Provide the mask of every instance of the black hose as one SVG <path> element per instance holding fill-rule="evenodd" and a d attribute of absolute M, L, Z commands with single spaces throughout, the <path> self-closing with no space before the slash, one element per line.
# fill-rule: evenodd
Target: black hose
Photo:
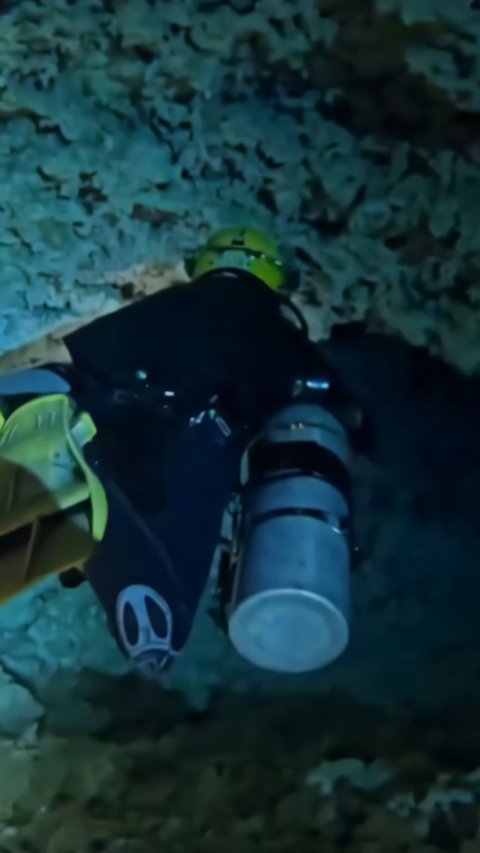
<path fill-rule="evenodd" d="M 308 338 L 309 336 L 309 331 L 307 322 L 304 316 L 300 310 L 290 301 L 288 297 L 282 295 L 279 297 L 282 305 L 283 305 L 292 313 L 294 317 L 297 322 L 301 332 Z"/>

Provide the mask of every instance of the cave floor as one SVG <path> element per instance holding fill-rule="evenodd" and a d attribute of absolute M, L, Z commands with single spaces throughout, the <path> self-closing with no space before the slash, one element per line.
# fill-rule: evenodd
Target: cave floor
<path fill-rule="evenodd" d="M 451 709 L 441 716 L 396 715 L 340 697 L 325 699 L 305 697 L 250 699 L 229 697 L 205 713 L 191 713 L 172 695 L 166 697 L 150 733 L 139 728 L 113 729 L 101 739 L 88 737 L 60 738 L 30 730 L 20 740 L 0 742 L 0 850 L 4 853 L 133 853 L 230 851 L 240 853 L 260 850 L 311 853 L 351 850 L 365 853 L 450 850 L 471 853 L 479 851 L 480 745 L 477 707 Z"/>

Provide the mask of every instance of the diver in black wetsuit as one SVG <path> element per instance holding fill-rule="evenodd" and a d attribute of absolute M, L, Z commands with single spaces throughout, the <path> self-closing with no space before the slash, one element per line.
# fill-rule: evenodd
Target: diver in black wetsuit
<path fill-rule="evenodd" d="M 199 257 L 192 282 L 172 287 L 95 321 L 65 338 L 73 364 L 48 366 L 35 386 L 34 371 L 28 371 L 17 404 L 42 396 L 64 391 L 77 410 L 89 412 L 97 435 L 82 448 L 85 465 L 102 486 L 108 507 L 108 521 L 88 555 L 83 569 L 105 610 L 115 637 L 140 670 L 152 676 L 162 671 L 184 647 L 207 582 L 219 538 L 223 514 L 233 495 L 244 494 L 238 534 L 247 557 L 230 561 L 231 573 L 241 572 L 236 584 L 235 626 L 230 635 L 238 649 L 255 663 L 276 670 L 301 671 L 325 664 L 344 650 L 348 637 L 347 594 L 348 442 L 341 423 L 345 402 L 333 375 L 310 340 L 301 316 L 276 292 L 285 278 L 275 245 L 261 233 L 248 228 L 216 234 Z M 0 397 L 12 404 L 16 397 L 7 378 L 0 382 Z M 241 460 L 251 448 L 248 480 L 240 486 Z M 313 552 L 326 554 L 324 566 L 306 565 Z M 271 551 L 278 542 L 284 555 L 291 549 L 290 567 Z M 57 571 L 71 568 L 67 546 Z M 337 571 L 328 561 L 339 563 L 340 585 L 329 577 Z M 327 580 L 319 582 L 315 574 L 323 570 Z M 272 619 L 280 636 L 272 638 Z M 253 542 L 249 557 L 245 541 Z M 315 649 L 320 633 L 322 648 Z"/>

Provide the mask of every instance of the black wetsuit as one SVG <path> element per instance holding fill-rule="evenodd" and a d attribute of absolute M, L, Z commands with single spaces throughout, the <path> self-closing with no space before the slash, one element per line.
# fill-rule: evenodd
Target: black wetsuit
<path fill-rule="evenodd" d="M 73 394 L 91 413 L 98 427 L 98 436 L 89 452 L 108 493 L 110 512 L 106 536 L 86 568 L 86 574 L 108 614 L 113 632 L 146 672 L 157 672 L 184 647 L 205 586 L 218 540 L 223 512 L 238 482 L 240 459 L 248 442 L 271 412 L 291 399 L 294 380 L 320 374 L 329 378 L 322 358 L 280 298 L 248 272 L 226 271 L 208 273 L 198 281 L 165 290 L 98 320 L 65 338 L 73 363 Z M 148 650 L 140 655 L 139 611 L 157 636 L 165 638 L 165 643 L 148 643 L 148 629 L 143 639 Z M 157 593 L 157 604 L 148 592 Z M 211 409 L 216 414 L 202 416 Z"/>

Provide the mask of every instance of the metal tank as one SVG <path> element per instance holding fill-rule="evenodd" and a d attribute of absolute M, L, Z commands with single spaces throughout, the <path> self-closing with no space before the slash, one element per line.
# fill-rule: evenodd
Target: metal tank
<path fill-rule="evenodd" d="M 349 638 L 349 581 L 350 571 L 348 473 L 350 451 L 347 435 L 340 423 L 322 406 L 311 404 L 293 404 L 278 412 L 248 449 L 245 460 L 240 532 L 237 539 L 241 543 L 229 612 L 229 636 L 238 652 L 256 666 L 282 673 L 302 673 L 322 668 L 340 656 L 347 646 Z"/>

